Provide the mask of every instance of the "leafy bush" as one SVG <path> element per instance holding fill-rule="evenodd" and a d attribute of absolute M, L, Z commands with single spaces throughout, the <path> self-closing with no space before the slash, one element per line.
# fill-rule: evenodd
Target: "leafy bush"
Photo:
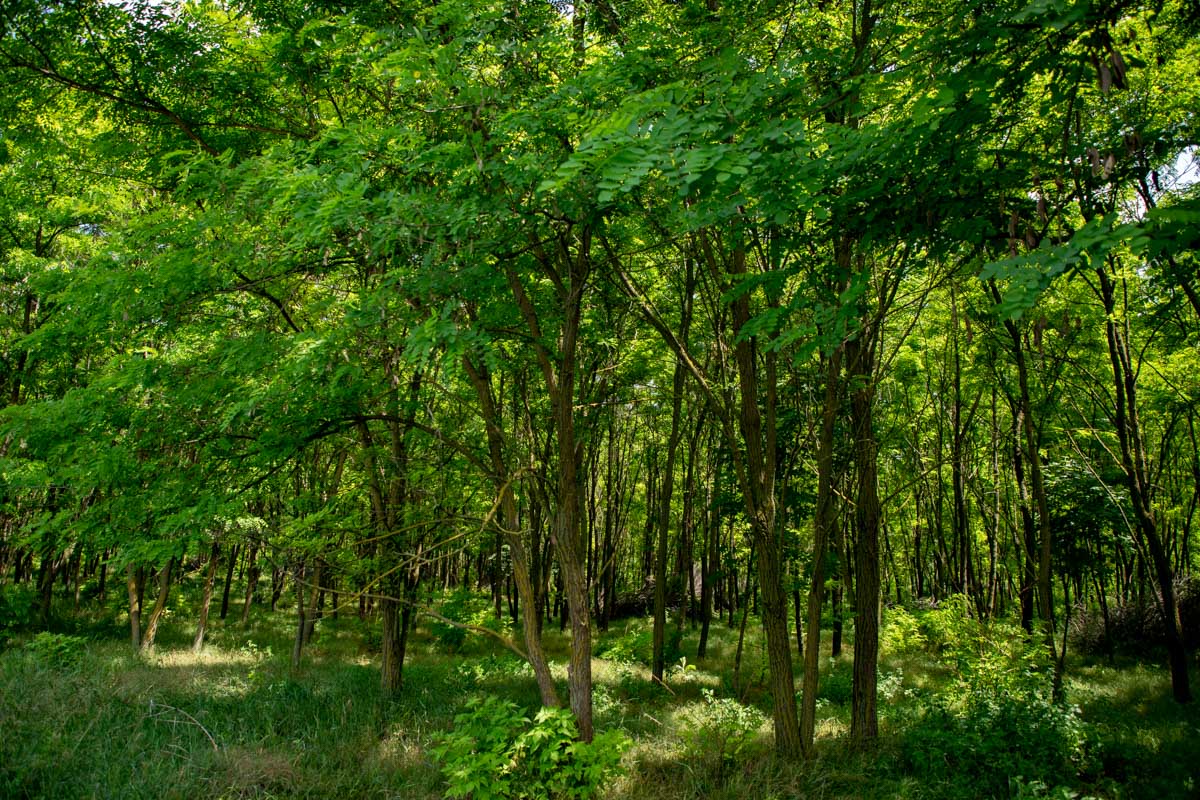
<path fill-rule="evenodd" d="M 919 705 L 903 741 L 902 751 L 911 770 L 926 779 L 947 781 L 954 788 L 953 779 L 970 776 L 969 784 L 961 786 L 960 796 L 1007 796 L 1013 776 L 1053 785 L 1074 779 L 1084 758 L 1085 732 L 1077 709 L 1052 700 L 1052 672 L 1048 654 L 1040 642 L 1029 640 L 1018 627 L 1001 624 L 985 625 L 966 616 L 966 606 L 956 601 L 928 614 L 921 622 L 943 653 L 957 664 L 959 677 L 938 694 L 927 698 Z"/>
<path fill-rule="evenodd" d="M 626 624 L 624 631 L 620 634 L 609 638 L 598 645 L 596 649 L 596 655 L 618 663 L 651 665 L 653 653 L 653 630 L 644 620 L 635 620 Z"/>
<path fill-rule="evenodd" d="M 47 666 L 56 667 L 72 667 L 77 665 L 82 658 L 87 642 L 83 637 L 45 632 L 40 632 L 23 647 L 33 658 Z"/>
<path fill-rule="evenodd" d="M 715 764 L 719 772 L 742 759 L 759 744 L 759 731 L 768 719 L 758 708 L 744 705 L 733 698 L 715 698 L 712 689 L 703 689 L 703 704 L 690 710 L 680 732 L 689 758 Z"/>
<path fill-rule="evenodd" d="M 458 665 L 458 672 L 469 686 L 476 687 L 494 683 L 501 683 L 517 678 L 531 677 L 534 673 L 527 662 L 508 654 L 499 656 L 491 655 L 479 659 L 465 660 Z"/>
<path fill-rule="evenodd" d="M 849 703 L 852 698 L 853 679 L 852 672 L 848 669 L 838 669 L 835 661 L 831 659 L 829 669 L 819 677 L 818 692 L 818 701 L 822 701 L 836 705 L 844 705 Z"/>
<path fill-rule="evenodd" d="M 937 606 L 919 616 L 918 632 L 924 638 L 926 647 L 936 652 L 960 648 L 964 641 L 977 638 L 979 630 L 979 622 L 971 617 L 969 601 L 964 595 L 956 594 L 941 600 Z"/>
<path fill-rule="evenodd" d="M 464 589 L 452 593 L 442 603 L 439 609 L 441 615 L 460 624 L 484 628 L 501 633 L 510 633 L 511 623 L 508 617 L 502 616 L 497 619 L 489 598 Z M 463 628 L 448 624 L 439 620 L 433 620 L 430 624 L 430 631 L 440 650 L 450 653 L 458 653 L 466 642 L 469 631 Z"/>
<path fill-rule="evenodd" d="M 921 625 L 917 617 L 900 605 L 884 609 L 880 645 L 883 653 L 900 654 L 922 650 L 926 645 L 926 638 L 921 629 Z"/>
<path fill-rule="evenodd" d="M 628 738 L 620 732 L 612 731 L 597 735 L 591 744 L 576 740 L 577 730 L 571 713 L 565 709 L 542 708 L 531 722 L 513 703 L 491 698 L 483 701 L 471 700 L 466 710 L 455 717 L 455 730 L 441 738 L 432 751 L 438 760 L 447 783 L 446 798 L 470 797 L 474 800 L 542 800 L 548 798 L 574 798 L 582 800 L 592 797 L 603 783 L 619 769 L 621 756 L 630 745 Z"/>
<path fill-rule="evenodd" d="M 0 647 L 4 644 L 12 633 L 19 629 L 26 627 L 31 623 L 34 611 L 34 592 L 24 587 L 0 586 Z"/>

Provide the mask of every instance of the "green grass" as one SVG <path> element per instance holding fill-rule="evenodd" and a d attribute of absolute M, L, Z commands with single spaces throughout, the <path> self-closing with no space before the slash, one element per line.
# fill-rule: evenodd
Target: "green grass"
<path fill-rule="evenodd" d="M 0 798 L 441 798 L 445 785 L 429 749 L 471 697 L 499 696 L 532 711 L 539 697 L 529 669 L 489 639 L 471 636 L 451 652 L 424 623 L 418 628 L 405 669 L 405 690 L 393 700 L 379 693 L 377 657 L 365 645 L 374 626 L 348 613 L 323 621 L 299 671 L 289 666 L 293 618 L 286 608 L 272 615 L 256 607 L 244 629 L 235 604 L 226 623 L 213 619 L 205 651 L 190 653 L 192 609 L 183 600 L 167 617 L 154 653 L 138 656 L 129 649 L 117 606 L 61 621 L 56 628 L 68 638 L 31 646 L 31 634 L 15 634 L 0 653 Z M 696 633 L 688 629 L 679 648 L 688 660 L 669 671 L 666 689 L 651 682 L 645 665 L 597 658 L 594 666 L 596 719 L 601 729 L 622 728 L 635 742 L 624 758 L 625 773 L 606 786 L 602 795 L 613 800 L 708 798 L 950 798 L 978 796 L 979 786 L 970 758 L 948 775 L 922 767 L 912 748 L 948 735 L 933 710 L 955 681 L 955 669 L 924 650 L 885 657 L 881 669 L 881 742 L 870 753 L 851 753 L 844 740 L 849 726 L 851 648 L 835 660 L 824 652 L 817 728 L 819 758 L 812 764 L 784 764 L 773 758 L 762 641 L 757 629 L 748 632 L 737 696 L 749 710 L 735 704 L 732 664 L 737 632 L 714 623 L 708 659 L 695 660 Z M 1172 702 L 1165 670 L 1157 663 L 1120 662 L 1115 666 L 1076 659 L 1068 669 L 1068 700 L 1080 707 L 1085 753 L 1064 778 L 1052 771 L 1044 789 L 1021 789 L 1024 797 L 1091 796 L 1101 798 L 1187 798 L 1200 790 L 1200 713 Z M 545 644 L 564 698 L 568 640 L 548 625 Z M 645 621 L 618 622 L 598 643 L 631 642 L 644 633 Z M 73 650 L 73 658 L 56 658 L 54 648 Z M 981 751 L 979 769 L 986 769 L 989 753 Z"/>

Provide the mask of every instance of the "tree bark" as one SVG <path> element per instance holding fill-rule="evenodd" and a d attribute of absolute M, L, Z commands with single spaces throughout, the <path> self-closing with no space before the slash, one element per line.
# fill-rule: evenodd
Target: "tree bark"
<path fill-rule="evenodd" d="M 881 511 L 877 487 L 877 445 L 873 428 L 874 380 L 876 332 L 871 320 L 865 319 L 857 337 L 847 344 L 847 364 L 850 373 L 852 421 L 854 436 L 854 457 L 858 482 L 855 509 L 856 534 L 854 550 L 855 626 L 851 726 L 851 743 L 860 749 L 878 737 L 877 682 L 879 642 L 880 586 L 879 548 L 878 541 Z"/>
<path fill-rule="evenodd" d="M 135 650 L 140 650 L 142 642 L 141 623 L 141 616 L 142 612 L 141 601 L 142 594 L 141 585 L 144 579 L 144 568 L 139 566 L 135 568 L 133 564 L 128 564 L 126 568 L 131 642 Z"/>
<path fill-rule="evenodd" d="M 660 683 L 664 680 L 665 662 L 666 585 L 667 561 L 671 506 L 674 484 L 675 463 L 682 434 L 681 413 L 685 374 L 683 365 L 676 362 L 674 369 L 672 396 L 671 429 L 668 443 L 667 456 L 659 491 L 657 514 L 657 546 L 654 571 L 655 583 L 653 617 L 653 645 L 652 674 L 654 679 Z"/>
<path fill-rule="evenodd" d="M 509 476 L 503 449 L 503 440 L 498 411 L 492 395 L 490 375 L 485 365 L 476 365 L 467 357 L 463 359 L 464 367 L 474 386 L 485 425 L 493 483 L 498 493 L 502 520 L 497 532 L 509 545 L 514 579 L 521 602 L 523 635 L 528 660 L 534 672 L 543 706 L 558 707 L 561 703 L 542 647 L 540 613 L 531 573 L 530 557 L 520 532 L 520 519 L 512 487 L 515 476 Z"/>
<path fill-rule="evenodd" d="M 1120 444 L 1121 462 L 1136 520 L 1136 529 L 1150 554 L 1162 612 L 1174 698 L 1179 703 L 1190 702 L 1192 698 L 1188 670 L 1188 660 L 1172 566 L 1157 525 L 1151 495 L 1152 490 L 1139 415 L 1135 366 L 1129 348 L 1127 331 L 1118 319 L 1114 286 L 1105 268 L 1097 268 L 1101 294 L 1106 313 L 1106 336 L 1115 389 L 1115 405 L 1113 420 Z"/>
<path fill-rule="evenodd" d="M 159 574 L 159 589 L 155 604 L 148 621 L 141 642 L 141 649 L 145 651 L 152 650 L 155 644 L 158 628 L 167 604 L 174 570 L 175 558 L 171 557 Z"/>
<path fill-rule="evenodd" d="M 833 537 L 833 526 L 837 524 L 833 487 L 834 471 L 833 451 L 835 426 L 840 406 L 842 348 L 838 347 L 827 359 L 823 409 L 817 456 L 818 486 L 813 525 L 814 537 L 811 579 L 807 606 L 800 732 L 804 756 L 809 759 L 816 757 L 814 744 L 816 699 L 819 681 L 819 656 L 821 611 L 824 597 L 825 565 L 828 544 Z"/>
<path fill-rule="evenodd" d="M 198 653 L 203 647 L 206 631 L 219 558 L 220 550 L 218 542 L 214 541 L 212 545 L 208 567 L 206 574 L 196 631 L 193 641 L 192 650 Z"/>
<path fill-rule="evenodd" d="M 224 582 L 220 612 L 219 616 L 221 620 L 225 620 L 228 614 L 230 591 L 237 560 L 240 554 L 240 546 L 236 543 L 229 549 L 227 569 Z"/>

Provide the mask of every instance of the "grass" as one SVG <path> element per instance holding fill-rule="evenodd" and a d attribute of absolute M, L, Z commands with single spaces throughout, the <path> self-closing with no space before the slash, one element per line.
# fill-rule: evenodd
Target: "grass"
<path fill-rule="evenodd" d="M 429 749 L 471 697 L 500 696 L 532 711 L 539 697 L 529 669 L 489 639 L 471 637 L 449 653 L 436 628 L 418 627 L 405 668 L 405 690 L 390 700 L 378 691 L 378 658 L 365 647 L 373 626 L 349 614 L 323 620 L 299 670 L 289 667 L 293 617 L 254 608 L 248 628 L 237 623 L 239 607 L 223 622 L 213 620 L 206 649 L 190 652 L 191 610 L 183 600 L 165 622 L 155 652 L 138 656 L 130 650 L 116 607 L 60 621 L 62 639 L 34 641 L 28 632 L 12 637 L 0 654 L 0 798 L 414 798 L 440 798 L 446 787 Z M 758 630 L 749 631 L 736 696 L 732 664 L 737 632 L 714 623 L 708 659 L 695 661 L 696 633 L 686 630 L 679 647 L 688 657 L 669 671 L 666 689 L 651 682 L 644 664 L 598 657 L 594 666 L 596 719 L 601 729 L 621 728 L 633 738 L 621 775 L 603 788 L 607 800 L 711 798 L 947 798 L 979 796 L 978 769 L 985 769 L 996 741 L 984 735 L 976 753 L 947 773 L 937 771 L 939 754 L 914 750 L 925 745 L 954 749 L 956 731 L 978 731 L 938 712 L 955 686 L 955 669 L 926 650 L 886 655 L 881 666 L 881 741 L 870 753 L 848 751 L 851 649 L 835 659 L 823 654 L 817 732 L 819 758 L 812 764 L 783 763 L 773 758 L 762 641 Z M 1024 797 L 1193 798 L 1200 787 L 1200 713 L 1171 701 L 1168 677 L 1160 665 L 1128 661 L 1111 664 L 1075 659 L 1068 668 L 1068 701 L 1079 706 L 1084 753 L 1068 773 L 1049 771 L 1050 781 L 1010 781 L 998 793 Z M 646 635 L 646 621 L 619 622 L 598 639 L 597 650 L 638 649 Z M 567 640 L 554 626 L 546 627 L 546 648 L 565 698 Z"/>

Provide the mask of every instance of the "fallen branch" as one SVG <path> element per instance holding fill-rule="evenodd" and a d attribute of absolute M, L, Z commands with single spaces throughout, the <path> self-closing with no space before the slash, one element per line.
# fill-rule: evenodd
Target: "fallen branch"
<path fill-rule="evenodd" d="M 185 717 L 184 723 L 193 725 L 201 730 L 208 739 L 213 747 L 214 751 L 219 751 L 219 746 L 210 732 L 193 716 L 181 709 L 162 703 L 157 703 L 152 698 L 149 702 L 150 713 L 149 718 L 159 720 L 163 719 L 163 714 L 157 711 L 158 708 L 164 709 L 175 712 Z M 174 725 L 180 724 L 181 720 L 175 719 L 171 719 L 167 721 Z"/>

